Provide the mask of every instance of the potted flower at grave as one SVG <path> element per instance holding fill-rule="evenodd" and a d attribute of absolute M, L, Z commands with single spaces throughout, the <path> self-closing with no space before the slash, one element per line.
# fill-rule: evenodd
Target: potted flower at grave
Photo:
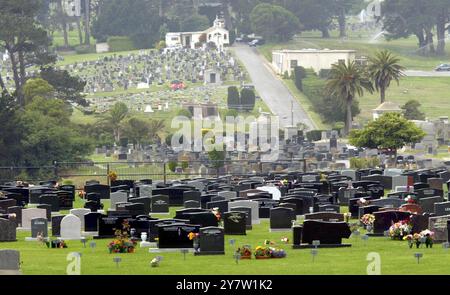
<path fill-rule="evenodd" d="M 372 214 L 364 214 L 360 219 L 361 222 L 365 227 L 368 232 L 371 232 L 373 228 L 373 225 L 375 220 L 375 216 Z"/>
<path fill-rule="evenodd" d="M 236 254 L 237 252 L 240 256 L 240 259 L 251 259 L 252 255 L 252 252 L 249 245 L 244 245 L 236 250 Z"/>
<path fill-rule="evenodd" d="M 411 233 L 412 227 L 409 220 L 403 220 L 393 224 L 389 229 L 389 234 L 392 240 L 403 240 L 404 236 L 406 236 Z"/>
<path fill-rule="evenodd" d="M 434 236 L 434 232 L 427 229 L 425 230 L 420 232 L 420 236 L 424 239 L 425 239 L 425 242 L 426 248 L 432 248 L 433 244 Z"/>
<path fill-rule="evenodd" d="M 116 236 L 114 240 L 108 244 L 108 248 L 110 253 L 134 253 L 137 244 L 136 240 L 130 240 L 129 235 L 130 226 L 128 220 L 125 220 L 122 225 L 122 229 L 117 229 L 115 232 L 115 236 Z"/>
<path fill-rule="evenodd" d="M 416 244 L 416 248 L 419 248 L 421 241 L 420 243 L 420 238 L 421 238 L 420 234 L 416 233 L 414 234 L 409 234 L 403 237 L 403 241 L 404 240 L 408 241 L 408 244 L 411 249 L 415 243 Z"/>
<path fill-rule="evenodd" d="M 199 233 L 196 233 L 190 232 L 188 235 L 189 240 L 193 241 L 193 246 L 195 251 L 198 252 L 200 250 L 199 239 Z"/>

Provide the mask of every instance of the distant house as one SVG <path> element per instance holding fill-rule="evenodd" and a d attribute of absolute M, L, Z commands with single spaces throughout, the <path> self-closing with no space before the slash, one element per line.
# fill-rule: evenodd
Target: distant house
<path fill-rule="evenodd" d="M 170 48 L 171 47 L 181 47 L 190 48 L 194 49 L 201 41 L 205 41 L 208 43 L 214 43 L 217 48 L 222 51 L 224 47 L 230 44 L 229 37 L 229 32 L 226 28 L 224 19 L 218 16 L 214 22 L 213 26 L 205 31 L 199 32 L 170 32 L 166 34 L 166 46 Z M 202 36 L 204 36 L 205 40 L 202 40 Z"/>
<path fill-rule="evenodd" d="M 297 66 L 301 66 L 307 69 L 312 68 L 317 74 L 322 70 L 331 69 L 333 64 L 340 62 L 354 61 L 356 58 L 356 50 L 333 50 L 325 49 L 321 50 L 315 49 L 303 49 L 301 50 L 276 50 L 272 52 L 272 66 L 277 74 L 282 75 L 287 72 L 291 76 L 293 69 Z"/>
<path fill-rule="evenodd" d="M 373 110 L 373 119 L 375 120 L 385 113 L 393 113 L 391 112 L 401 113 L 402 111 L 398 104 L 392 102 L 386 101 Z"/>

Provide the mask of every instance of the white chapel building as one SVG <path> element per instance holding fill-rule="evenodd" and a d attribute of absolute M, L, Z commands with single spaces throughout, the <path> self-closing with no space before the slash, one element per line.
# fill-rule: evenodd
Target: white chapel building
<path fill-rule="evenodd" d="M 229 32 L 226 28 L 224 19 L 217 16 L 214 22 L 213 26 L 205 31 L 199 32 L 170 32 L 166 34 L 166 46 L 170 48 L 171 47 L 183 47 L 195 49 L 196 44 L 200 42 L 202 35 L 206 36 L 206 41 L 207 43 L 211 42 L 215 44 L 219 51 L 222 51 L 224 47 L 230 44 L 229 37 Z"/>

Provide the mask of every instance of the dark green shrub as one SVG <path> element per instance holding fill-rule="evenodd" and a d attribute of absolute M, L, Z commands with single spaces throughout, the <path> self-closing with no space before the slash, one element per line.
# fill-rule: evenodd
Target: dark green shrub
<path fill-rule="evenodd" d="M 255 98 L 255 93 L 252 89 L 246 88 L 245 88 L 241 90 L 241 106 L 244 111 L 251 111 L 254 109 L 255 105 L 255 101 L 256 97 Z"/>
<path fill-rule="evenodd" d="M 239 110 L 241 105 L 240 102 L 240 97 L 239 92 L 236 86 L 232 86 L 228 87 L 228 92 L 227 101 L 228 109 L 232 109 Z"/>

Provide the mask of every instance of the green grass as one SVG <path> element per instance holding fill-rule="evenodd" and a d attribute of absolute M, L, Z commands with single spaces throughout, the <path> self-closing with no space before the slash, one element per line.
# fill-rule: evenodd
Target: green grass
<path fill-rule="evenodd" d="M 78 31 L 76 28 L 73 30 L 69 30 L 68 32 L 68 36 L 69 46 L 70 46 L 74 47 L 79 45 L 79 38 Z M 57 32 L 54 32 L 52 37 L 53 39 L 52 45 L 57 47 L 61 47 L 64 46 L 64 40 L 63 33 L 59 31 L 55 31 Z M 95 40 L 91 35 L 91 44 L 95 44 Z M 83 41 L 84 39 L 84 31 L 83 29 Z"/>
<path fill-rule="evenodd" d="M 286 237 L 292 238 L 291 232 L 277 233 L 269 233 L 268 226 L 268 221 L 262 221 L 260 225 L 254 225 L 253 230 L 247 231 L 247 236 L 225 236 L 226 254 L 217 256 L 195 256 L 187 253 L 185 261 L 182 254 L 177 252 L 173 253 L 152 254 L 146 249 L 137 248 L 136 254 L 108 254 L 107 245 L 111 239 L 94 240 L 98 244 L 94 250 L 88 247 L 84 248 L 80 241 L 67 241 L 68 249 L 50 249 L 35 242 L 25 242 L 24 238 L 29 236 L 29 232 L 19 232 L 17 242 L 0 243 L 0 249 L 15 249 L 21 252 L 22 272 L 27 275 L 46 274 L 50 275 L 65 274 L 67 265 L 66 256 L 71 252 L 82 252 L 81 265 L 81 273 L 85 275 L 104 274 L 108 275 L 119 274 L 144 274 L 148 275 L 157 274 L 260 274 L 366 274 L 366 270 L 369 263 L 366 259 L 369 252 L 377 252 L 381 258 L 381 274 L 450 274 L 450 253 L 439 245 L 435 245 L 432 249 L 409 249 L 405 241 L 393 241 L 383 237 L 370 237 L 366 244 L 360 238 L 352 237 L 342 242 L 352 244 L 352 248 L 319 249 L 319 253 L 313 263 L 309 249 L 293 250 L 290 245 L 282 245 L 281 238 Z M 269 239 L 277 243 L 286 250 L 288 256 L 284 259 L 260 260 L 241 260 L 237 266 L 232 256 L 235 249 L 229 243 L 229 239 L 236 239 L 236 245 L 250 244 L 252 248 L 263 244 L 264 240 Z M 150 268 L 149 263 L 156 255 L 162 255 L 164 258 L 159 268 Z M 413 255 L 416 251 L 424 253 L 419 265 Z M 118 269 L 112 259 L 118 255 L 123 259 Z M 171 217 L 177 208 L 171 208 Z M 79 200 L 76 205 L 82 205 Z M 159 216 L 164 219 L 169 216 Z"/>
<path fill-rule="evenodd" d="M 400 82 L 399 86 L 394 82 L 387 91 L 386 96 L 386 100 L 394 102 L 401 106 L 409 100 L 413 99 L 418 101 L 422 104 L 421 109 L 429 119 L 435 119 L 441 116 L 448 116 L 450 111 L 450 99 L 449 95 L 450 91 L 450 78 L 446 77 L 403 77 Z M 378 106 L 380 102 L 379 95 L 378 93 L 369 94 L 367 92 L 363 97 L 359 98 L 360 106 L 362 111 L 359 117 L 361 119 L 372 119 L 372 110 Z"/>

